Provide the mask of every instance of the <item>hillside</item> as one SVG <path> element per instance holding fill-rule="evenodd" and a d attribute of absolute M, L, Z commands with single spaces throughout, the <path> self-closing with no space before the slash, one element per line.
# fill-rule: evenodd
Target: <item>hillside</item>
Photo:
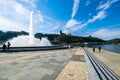
<path fill-rule="evenodd" d="M 120 38 L 116 38 L 114 39 L 108 40 L 108 43 L 115 44 L 120 44 Z"/>
<path fill-rule="evenodd" d="M 7 41 L 7 40 L 11 39 L 20 35 L 28 35 L 28 33 L 23 31 L 19 32 L 13 31 L 8 31 L 6 32 L 0 31 L 0 44 L 2 44 L 2 43 Z"/>
<path fill-rule="evenodd" d="M 94 42 L 98 44 L 105 42 L 107 42 L 103 40 L 98 38 L 89 36 L 89 37 L 76 36 L 70 35 L 60 34 L 62 35 L 58 34 L 48 34 L 36 33 L 35 36 L 36 38 L 41 39 L 41 37 L 46 37 L 54 44 L 71 44 L 80 45 L 81 43 L 88 42 Z M 23 31 L 19 32 L 11 31 L 6 32 L 0 31 L 0 43 L 6 42 L 7 40 L 11 39 L 20 35 L 28 35 L 28 33 Z"/>

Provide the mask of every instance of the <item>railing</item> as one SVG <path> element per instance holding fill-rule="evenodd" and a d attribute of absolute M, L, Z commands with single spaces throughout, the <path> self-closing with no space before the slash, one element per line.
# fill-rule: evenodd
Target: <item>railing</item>
<path fill-rule="evenodd" d="M 120 80 L 120 77 L 114 73 L 111 69 L 102 62 L 95 57 L 95 56 L 90 53 L 89 52 L 87 49 L 84 49 L 86 54 L 88 57 L 96 72 L 99 78 L 99 80 Z"/>

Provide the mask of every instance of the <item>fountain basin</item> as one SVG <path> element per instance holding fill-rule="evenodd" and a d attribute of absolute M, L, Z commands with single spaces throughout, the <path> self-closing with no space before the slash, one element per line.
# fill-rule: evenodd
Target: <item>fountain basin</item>
<path fill-rule="evenodd" d="M 10 50 L 8 51 L 7 50 L 5 51 L 2 50 L 2 47 L 0 47 L 0 52 L 2 53 L 3 52 L 22 52 L 35 51 L 40 51 L 51 50 L 55 50 L 64 49 L 68 49 L 70 47 L 68 46 L 27 46 L 25 47 L 10 47 Z M 71 46 L 71 48 L 72 48 L 72 47 Z"/>

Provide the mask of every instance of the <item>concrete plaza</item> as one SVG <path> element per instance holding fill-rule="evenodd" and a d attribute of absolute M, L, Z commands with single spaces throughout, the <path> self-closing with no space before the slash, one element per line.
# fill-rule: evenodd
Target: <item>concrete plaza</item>
<path fill-rule="evenodd" d="M 7 53 L 1 53 L 0 56 L 0 80 L 54 80 L 58 75 L 70 59 L 76 51 L 76 49 L 70 49 L 72 50 L 66 49 L 62 49 L 64 50 L 58 50 L 42 51 L 26 52 Z"/>

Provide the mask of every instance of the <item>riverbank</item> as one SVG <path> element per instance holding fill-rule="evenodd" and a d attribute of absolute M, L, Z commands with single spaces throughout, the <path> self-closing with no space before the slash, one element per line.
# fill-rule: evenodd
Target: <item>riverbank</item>
<path fill-rule="evenodd" d="M 100 53 L 98 50 L 97 48 L 95 52 L 94 53 L 92 48 L 87 48 L 86 46 L 86 49 L 96 57 L 105 64 L 111 69 L 119 76 L 120 76 L 120 54 L 117 53 L 104 50 L 100 50 L 102 51 Z"/>

